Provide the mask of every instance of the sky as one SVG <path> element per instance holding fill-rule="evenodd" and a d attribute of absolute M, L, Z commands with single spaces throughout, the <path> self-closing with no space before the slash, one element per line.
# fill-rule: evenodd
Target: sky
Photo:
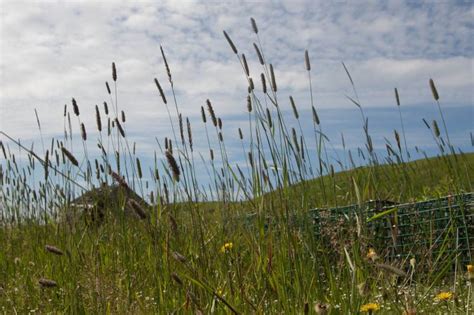
<path fill-rule="evenodd" d="M 170 126 L 167 114 L 153 81 L 156 76 L 162 84 L 169 99 L 171 94 L 160 50 L 162 44 L 170 66 L 180 110 L 192 122 L 197 147 L 205 150 L 204 132 L 200 120 L 200 107 L 210 98 L 218 115 L 223 119 L 231 152 L 240 152 L 236 129 L 246 123 L 247 82 L 240 65 L 221 32 L 226 29 L 240 52 L 248 57 L 251 75 L 257 83 L 261 70 L 253 45 L 257 40 L 250 24 L 250 16 L 256 19 L 265 56 L 274 66 L 283 110 L 292 113 L 288 97 L 292 94 L 304 117 L 310 110 L 307 74 L 304 63 L 304 53 L 307 48 L 311 59 L 314 101 L 325 129 L 336 148 L 340 148 L 340 133 L 344 134 L 348 146 L 355 148 L 363 144 L 358 108 L 347 99 L 355 95 L 341 63 L 345 63 L 354 80 L 359 98 L 366 111 L 376 147 L 384 147 L 384 137 L 393 137 L 393 129 L 400 128 L 393 89 L 398 87 L 409 147 L 421 146 L 434 154 L 435 144 L 422 122 L 422 118 L 440 120 L 427 82 L 432 78 L 438 89 L 453 143 L 465 151 L 473 151 L 469 134 L 473 131 L 473 28 L 474 6 L 470 1 L 178 1 L 0 1 L 0 130 L 25 143 L 40 142 L 35 115 L 37 109 L 44 138 L 59 137 L 63 132 L 63 107 L 74 97 L 79 105 L 82 119 L 94 139 L 95 121 L 94 106 L 109 100 L 104 81 L 111 81 L 111 63 L 116 62 L 118 77 L 118 104 L 127 114 L 126 132 L 137 145 L 138 152 L 149 157 L 157 147 L 155 138 L 170 137 Z M 95 145 L 94 140 L 88 140 L 91 147 Z"/>

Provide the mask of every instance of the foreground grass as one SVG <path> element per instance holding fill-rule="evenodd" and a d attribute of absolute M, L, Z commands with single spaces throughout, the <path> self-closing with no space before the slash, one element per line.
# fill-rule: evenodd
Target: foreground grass
<path fill-rule="evenodd" d="M 122 217 L 110 211 L 105 223 L 97 225 L 76 224 L 73 228 L 64 222 L 43 225 L 32 222 L 0 229 L 0 283 L 1 289 L 0 308 L 5 313 L 51 312 L 128 314 L 185 312 L 226 313 L 233 311 L 244 313 L 276 313 L 299 314 L 309 307 L 312 313 L 314 302 L 330 305 L 331 314 L 357 314 L 362 305 L 369 302 L 377 303 L 384 314 L 399 314 L 409 308 L 425 314 L 468 313 L 468 305 L 472 308 L 471 284 L 466 277 L 466 266 L 458 266 L 458 272 L 440 279 L 436 276 L 443 270 L 432 270 L 429 274 L 416 272 L 425 262 L 409 262 L 410 257 L 388 262 L 393 270 L 384 266 L 385 260 L 383 256 L 373 260 L 365 240 L 354 235 L 335 235 L 337 246 L 321 244 L 310 229 L 293 229 L 281 222 L 273 229 L 264 231 L 262 227 L 250 230 L 237 222 L 231 229 L 225 229 L 219 216 L 221 203 L 196 203 L 161 209 L 150 221 L 143 221 Z M 436 172 L 437 159 L 413 162 L 413 167 Z M 420 184 L 424 191 L 445 193 L 450 190 L 432 180 L 426 185 Z M 434 297 L 442 291 L 453 292 L 454 296 L 447 301 L 439 301 Z M 41 286 L 38 281 L 43 278 L 54 280 L 57 286 L 49 288 Z M 64 255 L 57 255 L 45 249 L 45 245 L 53 245 L 62 251 Z M 389 180 L 392 187 L 401 187 L 402 177 L 394 177 Z M 200 222 L 194 225 L 190 220 L 189 209 L 198 214 Z M 226 205 L 228 211 L 241 211 L 242 205 L 237 203 Z M 352 171 L 364 175 L 371 171 L 366 168 Z M 468 155 L 466 165 L 472 169 L 472 155 Z M 341 173 L 334 176 L 344 178 L 347 174 Z M 393 196 L 398 196 L 395 188 Z"/>

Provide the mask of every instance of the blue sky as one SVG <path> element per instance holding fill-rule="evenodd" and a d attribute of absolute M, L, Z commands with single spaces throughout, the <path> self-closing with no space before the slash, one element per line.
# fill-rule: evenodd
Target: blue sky
<path fill-rule="evenodd" d="M 103 82 L 110 79 L 110 63 L 115 60 L 118 70 L 119 107 L 127 113 L 127 132 L 137 143 L 137 152 L 147 158 L 157 149 L 155 139 L 171 135 L 167 115 L 153 82 L 154 77 L 166 83 L 166 75 L 158 45 L 163 45 L 168 57 L 175 84 L 180 111 L 192 122 L 197 149 L 207 152 L 200 120 L 200 108 L 207 98 L 211 99 L 218 115 L 223 118 L 226 137 L 237 161 L 240 157 L 236 128 L 246 123 L 246 81 L 239 64 L 222 35 L 222 29 L 229 33 L 240 52 L 248 56 L 251 76 L 258 78 L 261 70 L 252 45 L 256 39 L 251 29 L 249 18 L 254 17 L 258 24 L 265 56 L 275 66 L 280 98 L 284 110 L 291 114 L 288 96 L 292 94 L 302 112 L 310 110 L 307 77 L 304 65 L 304 51 L 308 48 L 311 58 L 315 101 L 324 127 L 336 147 L 340 146 L 340 133 L 351 139 L 348 143 L 353 149 L 364 144 L 358 110 L 345 96 L 352 96 L 352 90 L 340 61 L 345 62 L 352 74 L 362 103 L 368 114 L 370 127 L 378 146 L 384 147 L 383 137 L 391 137 L 394 128 L 399 128 L 393 88 L 399 88 L 410 148 L 419 145 L 434 155 L 434 142 L 420 119 L 439 119 L 428 84 L 429 77 L 435 79 L 454 143 L 465 151 L 472 151 L 469 134 L 473 129 L 473 23 L 474 9 L 471 1 L 248 1 L 162 1 L 158 2 L 80 1 L 59 1 L 29 2 L 1 0 L 0 99 L 0 129 L 28 143 L 40 141 L 33 109 L 38 109 L 45 138 L 62 135 L 63 126 L 63 106 L 75 97 L 80 107 L 82 118 L 89 132 L 89 146 L 95 149 L 94 134 L 95 126 L 94 105 L 109 99 Z M 165 93 L 171 97 L 169 87 L 165 85 Z"/>

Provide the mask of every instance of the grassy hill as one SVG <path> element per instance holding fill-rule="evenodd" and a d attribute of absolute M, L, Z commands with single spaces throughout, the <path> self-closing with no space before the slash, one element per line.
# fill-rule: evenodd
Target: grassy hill
<path fill-rule="evenodd" d="M 305 197 L 308 207 L 330 207 L 358 203 L 357 191 L 362 202 L 373 199 L 388 200 L 399 203 L 422 200 L 440 197 L 445 195 L 473 191 L 474 165 L 474 153 L 461 154 L 428 158 L 403 163 L 381 164 L 373 166 L 367 166 L 343 171 L 306 181 L 284 189 L 280 189 L 270 193 L 262 198 L 269 200 L 273 200 L 278 196 L 284 197 L 288 199 Z"/>

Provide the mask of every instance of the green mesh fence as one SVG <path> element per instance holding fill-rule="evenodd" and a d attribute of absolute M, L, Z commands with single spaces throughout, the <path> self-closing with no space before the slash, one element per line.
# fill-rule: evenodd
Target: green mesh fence
<path fill-rule="evenodd" d="M 356 205 L 327 209 L 314 209 L 309 211 L 309 215 L 312 220 L 316 236 L 321 238 L 326 227 L 331 224 L 343 226 L 344 223 L 353 225 L 357 219 L 362 222 L 368 236 L 368 241 L 372 246 L 384 249 L 390 258 L 410 257 L 421 258 L 429 258 L 433 261 L 441 259 L 457 259 L 466 263 L 472 261 L 474 253 L 474 193 L 457 195 L 420 202 L 401 204 L 395 204 L 388 201 L 371 201 L 360 207 Z"/>
<path fill-rule="evenodd" d="M 290 225 L 296 228 L 313 229 L 316 238 L 320 238 L 324 244 L 329 244 L 330 238 L 336 235 L 354 235 L 356 228 L 364 229 L 367 244 L 381 250 L 388 259 L 415 257 L 419 261 L 457 260 L 463 263 L 472 262 L 474 257 L 474 193 L 467 193 L 414 203 L 398 204 L 384 200 L 368 201 L 361 206 L 355 205 L 333 208 L 325 208 L 311 209 L 303 215 L 290 215 L 289 220 Z M 266 230 L 277 224 L 271 217 L 265 217 L 259 225 L 257 215 L 253 214 L 245 217 L 243 221 L 244 225 L 251 229 L 261 225 Z"/>

